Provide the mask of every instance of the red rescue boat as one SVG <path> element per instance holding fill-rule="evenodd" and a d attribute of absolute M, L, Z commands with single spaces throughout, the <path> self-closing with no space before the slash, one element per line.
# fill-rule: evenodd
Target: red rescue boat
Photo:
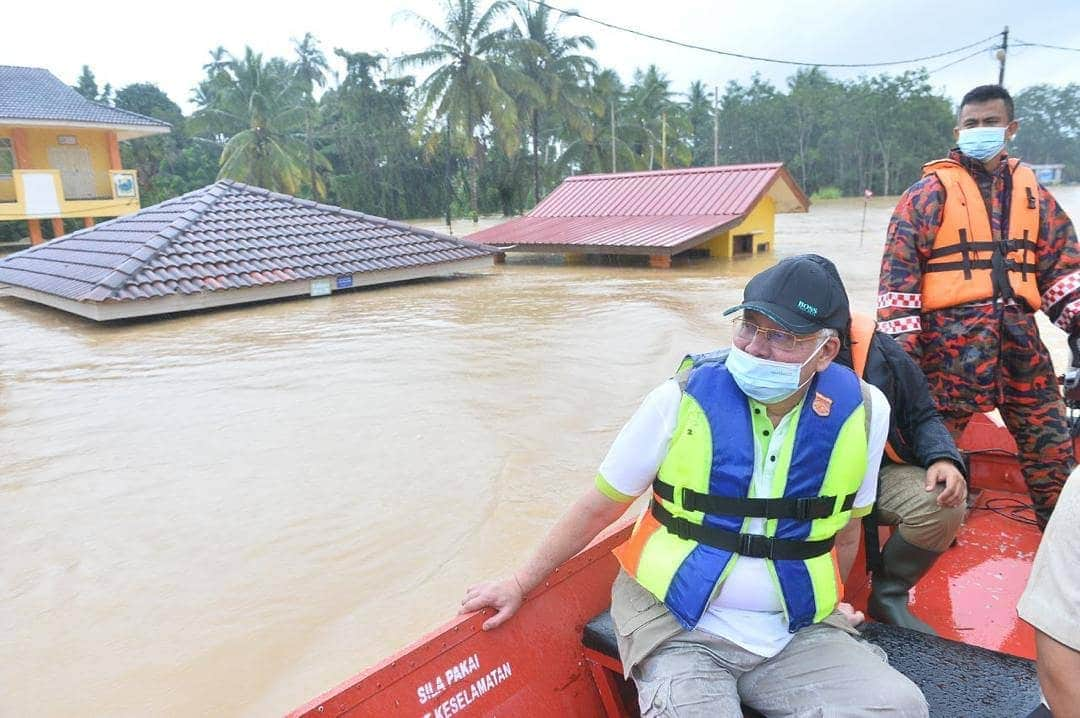
<path fill-rule="evenodd" d="M 613 524 L 587 548 L 557 569 L 544 584 L 532 592 L 512 620 L 489 633 L 480 629 L 490 609 L 456 618 L 293 712 L 290 716 L 411 716 L 431 718 L 458 716 L 637 716 L 632 683 L 623 680 L 607 613 L 617 562 L 610 551 L 628 536 L 633 520 L 629 517 Z M 938 638 L 879 624 L 867 624 L 863 634 L 885 648 L 893 665 L 913 679 L 928 697 L 932 715 L 1024 716 L 1038 704 L 1033 630 L 1016 616 L 1015 607 L 1025 585 L 1040 538 L 1015 456 L 1016 446 L 1007 431 L 987 416 L 974 416 L 960 443 L 970 465 L 970 509 L 956 542 L 912 592 L 912 610 L 939 632 Z M 846 600 L 864 610 L 870 587 L 862 550 L 846 586 Z M 888 529 L 880 528 L 882 544 Z"/>

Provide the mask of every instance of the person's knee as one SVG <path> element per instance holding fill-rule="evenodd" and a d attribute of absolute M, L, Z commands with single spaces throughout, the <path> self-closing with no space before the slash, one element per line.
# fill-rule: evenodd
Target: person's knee
<path fill-rule="evenodd" d="M 894 716 L 905 718 L 927 718 L 929 714 L 928 704 L 922 691 L 911 681 L 904 676 L 898 674 L 898 678 L 890 687 L 890 705 L 894 707 Z"/>
<path fill-rule="evenodd" d="M 637 689 L 640 711 L 643 718 L 665 718 L 725 715 L 738 715 L 739 700 L 733 676 L 711 660 L 707 651 L 692 645 L 677 642 L 668 644 L 633 668 L 631 674 Z"/>
<path fill-rule="evenodd" d="M 926 492 L 926 499 L 905 516 L 899 526 L 900 533 L 908 543 L 926 550 L 940 552 L 948 548 L 952 543 L 963 521 L 966 511 L 965 507 L 943 507 L 936 503 L 937 492 Z"/>
<path fill-rule="evenodd" d="M 872 684 L 868 678 L 868 684 L 873 685 L 874 689 L 866 694 L 872 704 L 868 708 L 874 715 L 891 716 L 898 718 L 927 718 L 929 711 L 926 699 L 919 687 L 903 674 L 893 668 L 886 668 L 872 677 Z"/>

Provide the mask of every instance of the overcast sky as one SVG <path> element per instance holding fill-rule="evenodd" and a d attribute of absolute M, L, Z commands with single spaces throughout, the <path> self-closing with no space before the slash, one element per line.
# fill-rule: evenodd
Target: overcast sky
<path fill-rule="evenodd" d="M 3 11 L 6 26 L 20 30 L 6 33 L 0 45 L 0 64 L 43 67 L 73 85 L 83 64 L 90 65 L 101 87 L 108 81 L 117 89 L 133 82 L 154 82 L 189 114 L 191 89 L 199 80 L 210 49 L 220 45 L 239 55 L 246 44 L 265 54 L 292 57 L 291 40 L 313 32 L 336 70 L 345 68 L 332 53 L 335 46 L 351 51 L 379 52 L 391 57 L 425 47 L 426 34 L 398 13 L 405 8 L 440 23 L 441 0 L 403 0 L 387 3 L 362 0 L 279 4 L 196 0 L 89 8 L 84 2 L 57 1 L 12 3 Z M 554 4 L 599 19 L 689 43 L 748 54 L 821 63 L 865 63 L 905 59 L 938 53 L 972 43 L 1010 27 L 1010 47 L 1006 68 L 1006 84 L 1013 92 L 1031 84 L 1080 82 L 1080 53 L 1013 45 L 1023 41 L 1080 48 L 1080 3 L 1075 0 L 1042 0 L 1024 3 L 927 0 L 809 1 L 756 0 L 739 2 L 688 0 L 645 2 L 621 0 L 554 0 Z M 596 41 L 595 59 L 629 81 L 635 68 L 654 63 L 667 74 L 675 90 L 683 93 L 693 79 L 721 87 L 730 80 L 745 82 L 756 72 L 782 86 L 794 67 L 717 56 L 628 35 L 577 18 L 564 21 L 565 32 L 590 34 Z M 955 100 L 974 85 L 997 81 L 998 63 L 991 48 L 944 69 L 938 69 L 975 49 L 924 62 L 936 87 Z M 898 72 L 916 65 L 859 70 L 829 69 L 831 75 L 843 78 L 886 71 Z"/>

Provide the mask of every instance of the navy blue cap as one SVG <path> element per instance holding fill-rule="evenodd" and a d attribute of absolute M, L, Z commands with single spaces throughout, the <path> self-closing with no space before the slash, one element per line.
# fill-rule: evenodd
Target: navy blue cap
<path fill-rule="evenodd" d="M 843 334 L 847 332 L 850 321 L 849 301 L 838 273 L 831 261 L 819 255 L 807 254 L 787 258 L 754 276 L 746 285 L 742 303 L 725 311 L 725 315 L 741 310 L 758 312 L 794 334 L 806 335 L 828 328 Z"/>

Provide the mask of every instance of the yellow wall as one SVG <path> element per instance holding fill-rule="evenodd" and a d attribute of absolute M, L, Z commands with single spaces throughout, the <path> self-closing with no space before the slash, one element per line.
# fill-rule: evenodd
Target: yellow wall
<path fill-rule="evenodd" d="M 16 199 L 13 179 L 10 177 L 6 178 L 0 178 L 0 202 L 12 202 Z M 11 138 L 11 132 L 10 128 L 0 127 L 0 138 Z"/>
<path fill-rule="evenodd" d="M 775 204 L 772 198 L 766 194 L 753 208 L 740 224 L 729 230 L 718 233 L 704 243 L 700 247 L 708 250 L 712 257 L 732 258 L 733 254 L 733 239 L 735 235 L 753 233 L 752 248 L 752 253 L 757 253 L 759 245 L 767 245 L 765 251 L 772 251 L 775 235 Z"/>
<path fill-rule="evenodd" d="M 91 164 L 94 174 L 94 187 L 96 196 L 104 198 L 112 196 L 109 174 L 110 170 L 107 135 L 105 131 L 100 130 L 26 127 L 27 143 L 33 170 L 51 168 L 48 159 L 48 149 L 55 147 L 80 147 L 88 150 Z M 59 145 L 57 135 L 70 135 L 76 137 L 76 145 Z"/>
<path fill-rule="evenodd" d="M 140 206 L 137 190 L 134 197 L 114 197 L 112 175 L 119 174 L 135 175 L 133 170 L 113 170 L 110 164 L 109 131 L 82 128 L 48 127 L 25 127 L 0 126 L 0 137 L 13 138 L 16 132 L 23 132 L 25 152 L 30 166 L 16 169 L 16 174 L 21 170 L 35 172 L 45 171 L 54 176 L 59 204 L 59 217 L 106 217 L 122 215 L 137 211 Z M 59 170 L 50 166 L 48 155 L 50 149 L 56 147 L 75 147 L 87 150 L 93 175 L 93 191 L 95 199 L 67 199 L 63 193 Z M 0 179 L 0 221 L 31 219 L 21 195 L 22 180 L 16 175 L 9 179 Z M 76 137 L 74 145 L 59 145 L 58 135 L 70 135 Z"/>

